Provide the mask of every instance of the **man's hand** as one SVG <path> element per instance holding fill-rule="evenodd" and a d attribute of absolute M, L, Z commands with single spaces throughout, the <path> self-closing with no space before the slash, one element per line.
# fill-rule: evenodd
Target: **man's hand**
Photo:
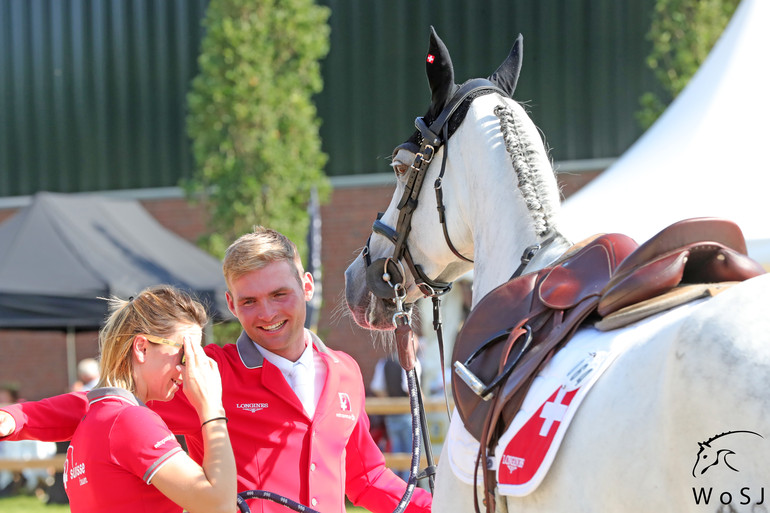
<path fill-rule="evenodd" d="M 9 435 L 13 433 L 16 427 L 14 418 L 8 413 L 0 410 L 0 437 L 4 437 Z"/>

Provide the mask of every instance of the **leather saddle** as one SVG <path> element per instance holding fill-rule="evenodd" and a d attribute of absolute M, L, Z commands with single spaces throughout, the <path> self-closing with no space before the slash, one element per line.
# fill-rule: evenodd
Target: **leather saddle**
<path fill-rule="evenodd" d="M 452 359 L 456 376 L 452 380 L 452 390 L 457 410 L 467 429 L 480 443 L 480 461 L 485 461 L 487 455 L 519 410 L 531 382 L 553 355 L 589 317 L 598 320 L 619 310 L 668 292 L 681 284 L 741 281 L 764 273 L 762 266 L 747 256 L 745 241 L 739 227 L 730 221 L 713 218 L 695 218 L 674 223 L 640 246 L 629 237 L 621 234 L 602 234 L 575 246 L 553 265 L 512 279 L 493 290 L 482 299 L 468 316 L 456 340 Z M 494 489 L 490 476 L 485 476 L 485 490 Z"/>

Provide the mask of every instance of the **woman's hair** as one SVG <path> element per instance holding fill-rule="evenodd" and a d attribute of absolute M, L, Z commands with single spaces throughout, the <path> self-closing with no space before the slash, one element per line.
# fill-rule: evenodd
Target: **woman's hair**
<path fill-rule="evenodd" d="M 203 306 L 188 294 L 168 285 L 161 285 L 145 289 L 136 296 L 125 300 L 113 296 L 108 300 L 110 313 L 99 335 L 101 376 L 97 387 L 121 387 L 133 393 L 136 391 L 133 378 L 131 353 L 134 337 L 138 334 L 149 334 L 166 338 L 174 334 L 180 324 L 190 324 L 202 327 L 207 323 L 207 315 Z"/>
<path fill-rule="evenodd" d="M 252 232 L 242 236 L 232 243 L 226 251 L 223 263 L 223 272 L 226 282 L 229 288 L 232 281 L 255 270 L 260 269 L 276 261 L 286 261 L 294 264 L 297 269 L 297 279 L 302 285 L 302 263 L 296 245 L 281 233 L 271 229 L 260 226 L 256 226 Z"/>

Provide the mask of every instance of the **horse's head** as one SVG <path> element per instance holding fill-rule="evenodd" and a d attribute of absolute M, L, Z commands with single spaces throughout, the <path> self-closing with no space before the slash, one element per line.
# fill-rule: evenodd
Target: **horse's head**
<path fill-rule="evenodd" d="M 725 445 L 725 439 L 728 435 L 743 434 L 749 434 L 764 438 L 763 436 L 756 432 L 744 430 L 738 430 L 721 433 L 703 442 L 698 443 L 699 450 L 696 456 L 696 461 L 692 471 L 693 477 L 697 477 L 706 473 L 707 470 L 721 463 L 735 473 L 739 470 L 734 467 L 727 458 L 737 453 Z M 732 437 L 730 437 L 730 443 L 739 443 Z"/>
<path fill-rule="evenodd" d="M 426 114 L 415 121 L 417 129 L 409 139 L 395 148 L 391 164 L 396 176 L 397 185 L 388 209 L 374 222 L 373 231 L 362 252 L 346 271 L 346 300 L 355 320 L 362 327 L 380 330 L 394 329 L 397 315 L 408 312 L 414 302 L 425 296 L 439 295 L 448 290 L 453 280 L 465 273 L 476 263 L 476 272 L 498 250 L 507 251 L 497 232 L 499 223 L 489 226 L 491 217 L 501 214 L 505 228 L 529 244 L 538 237 L 539 228 L 532 228 L 532 222 L 518 223 L 515 218 L 528 218 L 531 202 L 518 193 L 518 199 L 509 198 L 521 185 L 521 179 L 511 172 L 511 149 L 501 130 L 502 121 L 496 107 L 514 110 L 515 118 L 509 131 L 523 149 L 520 157 L 531 167 L 547 167 L 552 180 L 553 174 L 537 129 L 518 104 L 511 99 L 518 80 L 522 56 L 522 36 L 518 37 L 507 58 L 489 78 L 470 80 L 461 85 L 455 84 L 453 66 L 446 46 L 431 27 L 430 45 L 426 60 L 426 70 L 431 92 L 431 103 Z M 558 206 L 558 193 L 553 179 L 551 198 Z M 515 261 L 518 255 L 497 255 Z"/>
<path fill-rule="evenodd" d="M 727 456 L 734 454 L 734 452 L 728 449 L 714 449 L 709 444 L 699 443 L 699 451 L 696 457 L 696 462 L 693 468 L 692 473 L 693 477 L 697 477 L 705 473 L 710 468 L 716 465 L 721 461 L 724 461 L 726 466 L 734 470 L 727 461 Z"/>

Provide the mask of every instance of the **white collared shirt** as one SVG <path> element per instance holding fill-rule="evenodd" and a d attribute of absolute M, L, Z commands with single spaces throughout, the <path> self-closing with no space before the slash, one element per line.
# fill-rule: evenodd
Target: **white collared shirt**
<path fill-rule="evenodd" d="M 313 401 L 312 405 L 306 404 L 305 409 L 311 419 L 320 397 L 326 378 L 327 372 L 326 367 L 319 353 L 313 350 L 313 346 L 310 337 L 306 334 L 305 340 L 306 344 L 305 349 L 298 360 L 293 362 L 283 357 L 271 352 L 254 342 L 256 348 L 264 358 L 279 369 L 290 386 L 294 389 L 293 385 L 294 381 L 293 376 L 297 373 L 305 373 L 307 378 L 313 385 Z"/>

